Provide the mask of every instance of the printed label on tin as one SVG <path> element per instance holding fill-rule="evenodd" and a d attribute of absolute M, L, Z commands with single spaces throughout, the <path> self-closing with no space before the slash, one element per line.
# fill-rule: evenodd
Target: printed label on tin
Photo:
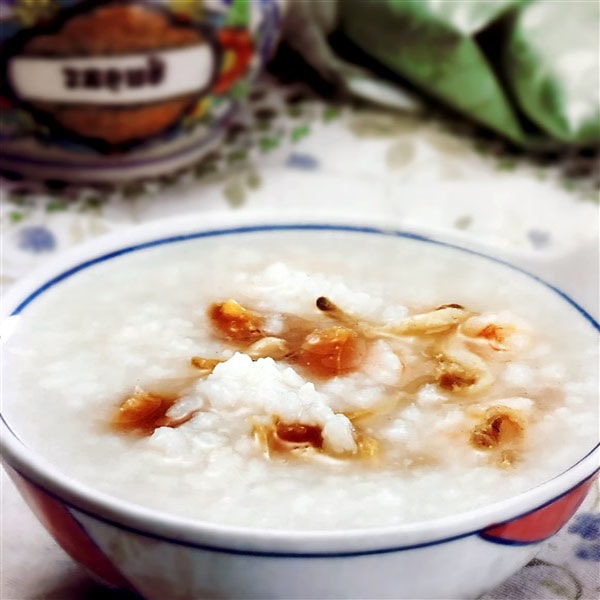
<path fill-rule="evenodd" d="M 112 57 L 81 57 L 64 58 L 21 56 L 9 61 L 8 72 L 11 85 L 17 96 L 28 101 L 57 102 L 65 104 L 127 105 L 160 101 L 184 95 L 202 93 L 210 83 L 215 69 L 215 56 L 211 46 L 204 44 L 189 48 L 146 54 Z"/>

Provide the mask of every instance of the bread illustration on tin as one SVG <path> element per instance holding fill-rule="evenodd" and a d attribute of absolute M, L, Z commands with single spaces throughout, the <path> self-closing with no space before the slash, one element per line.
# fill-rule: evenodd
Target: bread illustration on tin
<path fill-rule="evenodd" d="M 91 146 L 104 153 L 124 151 L 175 128 L 207 94 L 222 94 L 246 72 L 252 59 L 252 39 L 244 27 L 216 29 L 165 10 L 164 6 L 150 2 L 103 2 L 91 1 L 74 7 L 46 26 L 24 31 L 7 54 L 4 65 L 9 92 L 56 136 Z"/>

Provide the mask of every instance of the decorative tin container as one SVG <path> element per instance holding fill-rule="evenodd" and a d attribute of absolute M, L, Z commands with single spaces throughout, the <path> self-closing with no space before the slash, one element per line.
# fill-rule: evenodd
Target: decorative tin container
<path fill-rule="evenodd" d="M 0 78 L 0 169 L 38 178 L 72 181 L 111 182 L 159 175 L 182 167 L 198 159 L 216 143 L 274 47 L 280 24 L 283 1 L 271 0 L 0 0 Z"/>

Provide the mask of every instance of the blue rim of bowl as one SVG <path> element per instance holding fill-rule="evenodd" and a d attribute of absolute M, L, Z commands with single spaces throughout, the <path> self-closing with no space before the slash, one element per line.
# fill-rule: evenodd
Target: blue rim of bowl
<path fill-rule="evenodd" d="M 49 279 L 26 296 L 9 315 L 17 316 L 38 297 L 53 287 L 77 273 L 93 266 L 130 253 L 159 246 L 211 237 L 267 232 L 296 231 L 326 231 L 381 235 L 408 239 L 438 245 L 476 256 L 518 272 L 535 281 L 553 292 L 580 314 L 596 331 L 600 331 L 600 324 L 582 307 L 560 289 L 528 271 L 509 262 L 475 250 L 408 231 L 376 227 L 317 223 L 278 223 L 209 229 L 154 239 L 113 250 L 77 264 Z M 337 558 L 390 553 L 411 550 L 446 543 L 475 535 L 486 541 L 503 545 L 533 545 L 544 541 L 526 542 L 514 542 L 488 539 L 480 535 L 484 529 L 513 521 L 547 506 L 563 497 L 597 474 L 600 469 L 595 469 L 569 488 L 539 505 L 510 517 L 467 532 L 419 543 L 401 546 L 342 552 L 310 552 L 302 553 L 236 549 L 227 547 L 186 541 L 142 529 L 135 528 L 120 521 L 111 519 L 71 502 L 25 475 L 16 466 L 10 465 L 19 475 L 65 505 L 103 522 L 139 535 L 188 547 L 228 554 L 263 557 L 284 558 Z M 599 442 L 595 447 L 573 464 L 544 483 L 549 483 L 568 473 L 596 452 L 600 446 Z M 28 448 L 7 423 L 4 417 L 0 412 L 0 420 L 16 441 L 24 448 Z M 195 523 L 210 527 L 214 523 L 181 517 L 184 522 Z M 240 528 L 240 530 L 256 533 L 263 531 L 253 528 Z M 167 514 L 157 510 L 150 510 L 157 517 Z M 294 530 L 275 530 L 276 533 L 294 533 Z M 366 528 L 350 531 L 373 531 L 378 528 Z M 478 508 L 460 513 L 463 517 Z M 327 531 L 316 530 L 308 533 L 327 533 Z M 525 494 L 537 488 L 533 488 L 518 495 Z"/>
<path fill-rule="evenodd" d="M 126 254 L 158 246 L 204 238 L 228 235 L 275 231 L 340 231 L 352 233 L 361 233 L 382 235 L 390 237 L 399 237 L 446 247 L 477 256 L 502 265 L 527 276 L 553 291 L 581 314 L 596 330 L 600 332 L 600 324 L 582 307 L 573 300 L 563 291 L 530 272 L 504 260 L 490 256 L 484 253 L 451 243 L 433 239 L 423 235 L 399 230 L 387 230 L 379 228 L 347 225 L 325 224 L 270 224 L 216 229 L 166 237 L 125 247 L 99 256 L 74 266 L 48 281 L 30 294 L 12 311 L 11 316 L 17 315 L 38 296 L 65 279 L 89 267 Z"/>

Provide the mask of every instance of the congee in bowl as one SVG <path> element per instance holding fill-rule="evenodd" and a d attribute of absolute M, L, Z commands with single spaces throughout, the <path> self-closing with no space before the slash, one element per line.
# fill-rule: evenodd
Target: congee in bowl
<path fill-rule="evenodd" d="M 348 530 L 414 523 L 460 513 L 517 495 L 557 476 L 590 452 L 598 442 L 598 341 L 595 321 L 560 292 L 502 262 L 425 238 L 365 228 L 285 225 L 207 232 L 161 239 L 113 252 L 77 266 L 39 289 L 14 311 L 22 316 L 5 347 L 5 418 L 22 441 L 70 477 L 114 497 L 174 515 L 204 522 L 272 530 Z"/>

